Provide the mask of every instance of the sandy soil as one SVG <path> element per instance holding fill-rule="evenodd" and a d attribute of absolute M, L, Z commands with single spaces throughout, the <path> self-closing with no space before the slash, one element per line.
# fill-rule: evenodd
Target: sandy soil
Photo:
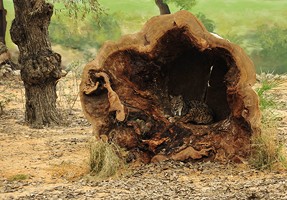
<path fill-rule="evenodd" d="M 246 165 L 223 165 L 211 163 L 190 164 L 186 163 L 167 163 L 163 165 L 150 165 L 135 169 L 121 179 L 93 182 L 83 179 L 89 171 L 89 141 L 92 136 L 91 127 L 84 117 L 77 97 L 78 83 L 73 74 L 60 81 L 58 89 L 59 101 L 58 103 L 70 124 L 64 127 L 59 127 L 39 129 L 31 129 L 24 124 L 24 90 L 21 82 L 18 77 L 0 82 L 0 100 L 7 102 L 3 104 L 4 112 L 0 117 L 0 199 L 171 199 L 173 195 L 181 199 L 191 198 L 198 199 L 215 199 L 219 197 L 223 199 L 262 199 L 275 198 L 284 199 L 287 187 L 287 173 L 283 171 L 277 172 L 263 172 L 252 169 Z M 271 91 L 275 96 L 273 97 L 282 103 L 281 109 L 273 111 L 280 115 L 280 125 L 278 129 L 278 135 L 281 141 L 286 145 L 287 133 L 287 81 L 284 81 L 281 85 Z M 147 190 L 151 190 L 152 194 L 148 194 Z M 235 194 L 240 196 L 231 196 Z M 219 196 L 225 194 L 227 196 Z"/>
<path fill-rule="evenodd" d="M 77 97 L 77 92 L 68 91 L 71 93 L 61 91 L 61 97 L 58 103 L 64 113 L 66 119 L 68 119 L 69 125 L 64 127 L 59 127 L 39 129 L 32 129 L 24 124 L 24 90 L 19 78 L 11 80 L 7 80 L 0 85 L 1 97 L 5 95 L 9 102 L 4 105 L 4 112 L 0 117 L 0 146 L 1 150 L 0 157 L 0 175 L 1 179 L 8 179 L 18 174 L 23 174 L 28 175 L 30 180 L 35 181 L 56 182 L 65 177 L 69 179 L 77 178 L 88 171 L 88 141 L 91 136 L 91 128 L 81 112 L 79 99 Z M 68 77 L 70 85 L 64 90 L 77 90 L 78 85 L 73 85 L 73 77 Z M 63 80 L 60 84 L 60 88 L 64 86 L 62 84 L 67 85 L 67 80 Z M 70 173 L 68 168 L 73 168 L 76 172 Z M 69 103 L 67 98 L 73 98 Z M 69 93 L 70 97 L 65 96 Z"/>

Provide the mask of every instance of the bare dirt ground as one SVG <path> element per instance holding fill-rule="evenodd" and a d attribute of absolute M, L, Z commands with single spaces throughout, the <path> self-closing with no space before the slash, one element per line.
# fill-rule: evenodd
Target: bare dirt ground
<path fill-rule="evenodd" d="M 89 141 L 92 136 L 91 127 L 82 114 L 79 100 L 77 96 L 78 82 L 72 74 L 59 82 L 58 89 L 59 101 L 58 105 L 65 114 L 65 118 L 70 122 L 69 126 L 39 129 L 31 129 L 24 124 L 24 89 L 18 76 L 8 80 L 0 80 L 0 101 L 2 102 L 3 112 L 0 117 L 0 199 L 106 199 L 287 199 L 287 172 L 282 170 L 278 171 L 258 171 L 245 164 L 241 164 L 197 163 L 166 162 L 131 168 L 122 177 L 105 180 L 96 180 L 88 178 L 89 164 Z M 287 146 L 287 111 L 286 107 L 287 93 L 287 78 L 286 81 L 270 92 L 275 94 L 274 98 L 282 104 L 281 109 L 273 111 L 279 114 L 280 125 L 278 129 L 278 137 Z"/>

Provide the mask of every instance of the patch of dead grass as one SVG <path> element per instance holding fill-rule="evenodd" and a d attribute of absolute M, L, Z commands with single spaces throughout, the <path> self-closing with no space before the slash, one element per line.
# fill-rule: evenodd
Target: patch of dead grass
<path fill-rule="evenodd" d="M 88 163 L 82 163 L 82 165 L 71 163 L 73 162 L 62 162 L 62 163 L 58 165 L 54 165 L 49 169 L 50 173 L 51 171 L 52 177 L 65 179 L 69 181 L 74 181 L 78 180 L 83 177 L 87 174 L 89 173 L 89 168 Z"/>
<path fill-rule="evenodd" d="M 90 143 L 90 163 L 91 175 L 100 178 L 107 178 L 113 176 L 119 175 L 125 167 L 125 163 L 124 162 L 120 157 L 121 153 L 120 154 L 120 149 L 117 145 L 113 144 L 100 140 L 92 139 Z"/>
<path fill-rule="evenodd" d="M 269 170 L 286 170 L 287 168 L 286 152 L 283 144 L 279 141 L 277 136 L 278 134 L 278 128 L 277 130 L 278 125 L 276 117 L 271 110 L 264 110 L 263 113 L 262 126 L 262 130 L 261 134 L 253 137 L 252 140 L 252 150 L 250 160 L 250 164 L 256 168 L 262 170 L 268 169 Z"/>
<path fill-rule="evenodd" d="M 7 180 L 11 182 L 14 181 L 23 181 L 29 179 L 30 175 L 26 174 L 16 174 L 14 175 L 13 175 L 9 177 L 8 178 Z"/>

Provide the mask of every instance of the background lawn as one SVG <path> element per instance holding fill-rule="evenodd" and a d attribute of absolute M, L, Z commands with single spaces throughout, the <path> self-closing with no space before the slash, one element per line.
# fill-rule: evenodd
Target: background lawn
<path fill-rule="evenodd" d="M 194 14 L 202 13 L 207 19 L 211 20 L 215 28 L 213 31 L 235 43 L 239 44 L 248 54 L 254 62 L 258 72 L 262 71 L 266 71 L 278 73 L 285 73 L 287 70 L 287 60 L 285 56 L 287 52 L 287 24 L 287 0 L 198 0 L 197 5 L 190 10 Z M 145 22 L 150 18 L 160 13 L 153 0 L 122 0 L 118 1 L 108 0 L 99 0 L 108 15 L 100 17 L 100 24 L 90 15 L 85 19 L 76 20 L 69 18 L 62 4 L 55 4 L 56 13 L 53 17 L 50 27 L 50 36 L 53 45 L 58 45 L 80 51 L 85 54 L 85 59 L 90 59 L 106 40 L 117 40 L 121 35 L 133 33 L 139 31 Z M 8 10 L 7 21 L 9 30 L 14 13 L 13 8 L 13 4 L 11 0 L 4 0 L 4 6 Z M 8 30 L 6 39 L 8 47 L 12 49 L 15 47 L 10 38 Z M 170 3 L 170 8 L 173 13 L 181 9 Z M 90 49 L 94 49 L 92 54 Z"/>

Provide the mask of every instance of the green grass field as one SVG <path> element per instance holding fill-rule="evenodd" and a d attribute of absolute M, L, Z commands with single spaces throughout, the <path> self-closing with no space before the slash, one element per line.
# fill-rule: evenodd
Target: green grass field
<path fill-rule="evenodd" d="M 7 15 L 6 18 L 7 22 L 6 37 L 6 42 L 8 47 L 10 48 L 14 46 L 13 42 L 11 40 L 9 31 L 11 26 L 11 23 L 14 18 L 14 8 L 12 0 L 4 0 L 4 7 L 7 11 Z"/>
<path fill-rule="evenodd" d="M 192 10 L 192 12 L 203 12 L 208 17 L 214 20 L 217 28 L 216 31 L 217 32 L 224 35 L 231 31 L 235 31 L 244 34 L 250 31 L 254 31 L 257 27 L 263 24 L 278 24 L 287 27 L 287 11 L 286 13 L 287 5 L 287 0 L 200 0 L 196 6 Z"/>
<path fill-rule="evenodd" d="M 258 27 L 262 25 L 266 25 L 270 27 L 277 25 L 282 29 L 287 29 L 287 0 L 197 0 L 198 4 L 189 11 L 195 14 L 202 13 L 208 18 L 214 21 L 215 27 L 214 33 L 215 32 L 231 41 L 240 44 L 250 56 L 254 50 L 260 50 L 261 47 L 258 41 Z M 99 0 L 100 4 L 104 7 L 106 13 L 111 15 L 119 25 L 121 34 L 128 34 L 136 32 L 140 30 L 145 22 L 150 18 L 159 14 L 159 10 L 155 4 L 154 0 L 140 0 L 136 1 L 132 0 L 122 0 L 118 1 L 110 0 Z M 81 33 L 81 27 L 84 27 L 83 21 L 79 21 L 76 25 L 73 22 L 75 20 L 63 16 L 62 12 L 57 12 L 57 16 L 52 18 L 53 23 L 61 16 L 61 23 L 65 22 L 64 24 L 69 27 L 68 31 L 70 30 L 72 35 L 76 30 Z M 11 41 L 9 33 L 10 26 L 14 15 L 12 0 L 4 0 L 4 7 L 8 10 L 7 19 L 8 24 L 6 41 L 9 48 L 14 48 L 15 45 Z M 102 35 L 91 36 L 97 39 L 102 38 L 102 40 L 117 39 L 103 32 Z M 181 9 L 170 3 L 170 8 L 172 13 L 179 11 Z M 57 35 L 50 30 L 50 35 L 55 37 L 62 38 L 67 36 Z M 75 39 L 72 41 L 81 41 L 81 46 L 83 41 L 88 39 L 84 34 L 81 40 Z M 56 9 L 64 6 L 58 3 L 54 5 Z M 98 33 L 99 31 L 87 26 L 85 26 L 93 31 Z M 287 66 L 283 66 L 283 71 L 287 71 Z M 279 62 L 283 63 L 284 59 L 283 56 Z M 270 66 L 272 72 L 276 67 Z M 77 33 L 76 38 L 77 36 L 82 34 Z M 261 65 L 256 67 L 260 69 Z M 282 65 L 280 71 L 282 74 Z M 73 28 L 77 25 L 77 29 Z M 270 61 L 271 65 L 274 61 Z"/>
<path fill-rule="evenodd" d="M 264 24 L 278 24 L 284 27 L 287 27 L 287 11 L 286 13 L 287 5 L 287 0 L 198 0 L 197 5 L 190 11 L 194 13 L 202 12 L 209 18 L 216 22 L 216 32 L 220 34 L 225 35 L 231 32 L 236 32 L 240 34 L 244 34 L 255 30 L 257 26 Z M 137 0 L 139 1 L 127 0 L 116 1 L 110 0 L 99 0 L 106 10 L 107 13 L 116 13 L 117 19 L 121 25 L 123 34 L 132 33 L 139 30 L 145 22 L 147 20 L 153 16 L 158 15 L 159 12 L 153 0 Z M 13 10 L 13 4 L 11 0 L 4 0 L 4 5 L 8 12 L 7 19 L 9 25 L 13 18 L 14 13 Z M 172 12 L 175 12 L 181 9 L 171 4 L 170 7 Z M 11 44 L 8 37 L 8 44 Z"/>
<path fill-rule="evenodd" d="M 287 0 L 198 0 L 197 5 L 189 11 L 195 13 L 202 12 L 209 18 L 215 21 L 217 33 L 225 35 L 231 32 L 235 31 L 241 34 L 245 34 L 247 32 L 255 30 L 257 26 L 268 23 L 269 24 L 280 24 L 283 26 L 287 27 L 287 11 L 286 13 L 287 5 Z M 121 21 L 123 26 L 125 26 L 125 30 L 132 32 L 137 31 L 146 20 L 153 16 L 158 15 L 159 12 L 153 0 L 140 0 L 136 1 L 130 0 L 115 1 L 109 0 L 100 0 L 101 4 L 106 8 L 107 8 L 109 13 L 122 13 Z M 170 5 L 171 11 L 175 12 L 181 9 L 174 6 L 175 5 Z"/>

